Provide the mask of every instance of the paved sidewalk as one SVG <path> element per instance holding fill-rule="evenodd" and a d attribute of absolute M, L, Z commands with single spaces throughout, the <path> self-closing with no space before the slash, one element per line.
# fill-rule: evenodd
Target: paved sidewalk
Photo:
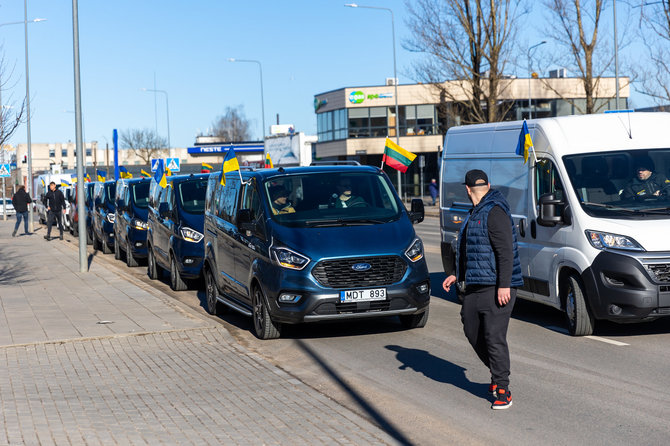
<path fill-rule="evenodd" d="M 14 220 L 0 221 L 0 416 L 0 445 L 221 444 L 394 444 L 395 440 L 373 424 L 281 371 L 264 359 L 240 346 L 220 324 L 187 308 L 161 292 L 92 258 L 90 273 L 78 273 L 78 250 L 64 241 L 42 239 L 45 229 L 36 223 L 36 234 L 11 238 Z"/>

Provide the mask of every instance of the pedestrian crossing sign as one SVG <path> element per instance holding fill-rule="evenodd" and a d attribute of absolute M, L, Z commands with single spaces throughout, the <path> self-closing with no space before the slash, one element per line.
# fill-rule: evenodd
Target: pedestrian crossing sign
<path fill-rule="evenodd" d="M 8 164 L 0 164 L 0 177 L 10 177 L 11 175 L 10 165 Z"/>
<path fill-rule="evenodd" d="M 178 158 L 167 158 L 166 161 L 166 168 L 170 170 L 172 172 L 179 172 L 180 170 L 180 159 Z"/>
<path fill-rule="evenodd" d="M 158 159 L 152 159 L 150 160 L 151 166 L 151 171 L 154 172 L 157 170 L 159 163 L 162 160 Z"/>

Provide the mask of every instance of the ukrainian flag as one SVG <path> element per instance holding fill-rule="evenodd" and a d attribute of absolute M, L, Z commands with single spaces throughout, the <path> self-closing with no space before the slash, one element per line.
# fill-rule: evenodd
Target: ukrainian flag
<path fill-rule="evenodd" d="M 63 179 L 61 181 L 61 187 L 67 187 L 72 186 L 70 185 L 72 184 L 67 181 Z"/>
<path fill-rule="evenodd" d="M 120 177 L 123 179 L 132 179 L 133 175 L 127 171 L 129 170 L 123 166 L 120 166 L 119 169 L 120 173 Z"/>
<path fill-rule="evenodd" d="M 226 155 L 222 164 L 221 178 L 220 183 L 222 186 L 226 186 L 225 174 L 237 170 L 239 171 L 240 167 L 234 150 L 231 146 Z"/>
<path fill-rule="evenodd" d="M 524 119 L 522 128 L 519 137 L 518 144 L 516 148 L 516 155 L 523 156 L 524 164 L 527 163 L 529 155 L 529 150 L 534 148 L 533 144 L 528 128 L 526 121 Z"/>
<path fill-rule="evenodd" d="M 101 170 L 98 170 L 96 171 L 97 175 L 97 179 L 99 182 L 103 182 L 106 181 L 106 172 Z"/>
<path fill-rule="evenodd" d="M 162 188 L 166 188 L 167 186 L 167 177 L 164 168 L 164 164 L 162 159 L 160 159 L 157 163 L 157 167 L 154 176 L 154 178 L 158 185 Z"/>
<path fill-rule="evenodd" d="M 77 177 L 78 176 L 74 175 L 72 177 L 72 182 L 75 183 L 77 182 Z"/>
<path fill-rule="evenodd" d="M 143 168 L 141 171 L 141 175 L 148 178 L 151 178 L 152 175 L 144 170 Z"/>

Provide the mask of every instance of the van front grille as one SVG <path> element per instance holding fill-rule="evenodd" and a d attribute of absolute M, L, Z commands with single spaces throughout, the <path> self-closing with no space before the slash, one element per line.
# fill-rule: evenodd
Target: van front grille
<path fill-rule="evenodd" d="M 654 276 L 659 282 L 670 282 L 670 264 L 648 264 L 647 267 Z"/>
<path fill-rule="evenodd" d="M 313 269 L 312 273 L 316 280 L 323 286 L 333 288 L 349 288 L 370 287 L 391 285 L 401 280 L 407 269 L 407 265 L 399 256 L 380 256 L 378 257 L 352 258 L 320 261 Z M 369 264 L 370 268 L 364 271 L 355 271 L 353 266 L 358 264 Z"/>

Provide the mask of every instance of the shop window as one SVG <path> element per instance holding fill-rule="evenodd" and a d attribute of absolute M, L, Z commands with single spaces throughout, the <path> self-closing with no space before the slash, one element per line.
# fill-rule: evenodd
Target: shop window
<path fill-rule="evenodd" d="M 383 137 L 388 136 L 388 126 L 387 107 L 371 107 L 370 110 L 370 132 L 372 137 Z"/>
<path fill-rule="evenodd" d="M 369 108 L 356 108 L 348 110 L 348 118 L 349 138 L 368 137 L 370 136 L 370 132 L 369 125 L 370 127 Z"/>

